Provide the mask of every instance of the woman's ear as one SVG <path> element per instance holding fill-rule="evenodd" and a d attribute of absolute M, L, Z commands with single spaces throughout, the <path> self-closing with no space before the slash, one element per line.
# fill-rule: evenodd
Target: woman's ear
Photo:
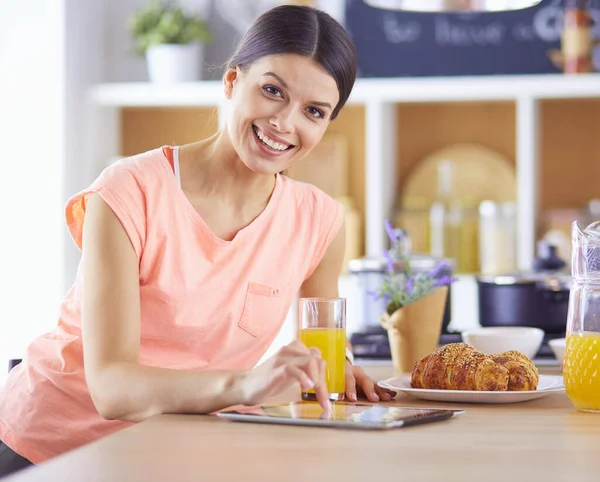
<path fill-rule="evenodd" d="M 229 101 L 231 98 L 234 84 L 238 77 L 239 71 L 237 67 L 233 67 L 228 69 L 224 74 L 223 79 L 225 96 Z"/>

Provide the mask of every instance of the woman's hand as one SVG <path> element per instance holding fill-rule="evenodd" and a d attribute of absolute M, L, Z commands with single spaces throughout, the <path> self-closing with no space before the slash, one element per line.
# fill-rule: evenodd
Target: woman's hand
<path fill-rule="evenodd" d="M 246 405 L 257 405 L 299 383 L 302 389 L 309 389 L 314 388 L 318 401 L 324 410 L 331 410 L 331 404 L 329 400 L 325 377 L 325 364 L 318 349 L 314 348 L 308 348 L 299 341 L 295 341 L 281 349 L 273 356 L 260 365 L 245 374 L 241 382 L 241 404 Z"/>
<path fill-rule="evenodd" d="M 349 401 L 353 402 L 357 400 L 357 395 L 367 398 L 370 402 L 385 401 L 390 401 L 396 394 L 396 392 L 379 387 L 376 382 L 369 377 L 362 368 L 351 364 L 347 359 L 346 361 L 346 395 Z"/>

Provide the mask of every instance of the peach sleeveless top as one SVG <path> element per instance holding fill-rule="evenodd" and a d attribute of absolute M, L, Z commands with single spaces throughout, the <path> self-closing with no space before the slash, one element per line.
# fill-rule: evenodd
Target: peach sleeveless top
<path fill-rule="evenodd" d="M 195 210 L 181 189 L 177 177 L 176 149 L 166 146 L 119 161 L 104 170 L 89 188 L 72 197 L 66 205 L 66 223 L 74 241 L 80 249 L 88 193 L 98 193 L 112 209 L 122 224 L 138 257 L 141 310 L 141 364 L 185 370 L 250 369 L 257 363 L 278 334 L 297 291 L 317 266 L 342 223 L 343 206 L 313 186 L 277 174 L 275 188 L 265 210 L 229 242 L 216 237 Z M 33 341 L 27 349 L 22 363 L 13 369 L 0 393 L 0 439 L 15 451 L 36 464 L 129 426 L 130 422 L 104 420 L 97 412 L 89 395 L 84 374 L 81 329 L 82 269 L 63 301 L 57 327 Z"/>

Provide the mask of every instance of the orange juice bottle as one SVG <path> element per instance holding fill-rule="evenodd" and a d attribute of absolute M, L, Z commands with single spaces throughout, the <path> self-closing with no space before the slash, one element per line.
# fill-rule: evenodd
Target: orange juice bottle
<path fill-rule="evenodd" d="M 574 406 L 579 410 L 589 412 L 600 412 L 600 332 L 580 332 L 567 335 L 563 373 L 566 392 Z"/>

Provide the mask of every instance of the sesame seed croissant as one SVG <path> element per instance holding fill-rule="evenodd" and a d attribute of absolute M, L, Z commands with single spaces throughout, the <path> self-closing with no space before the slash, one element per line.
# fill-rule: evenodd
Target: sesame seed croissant
<path fill-rule="evenodd" d="M 509 370 L 500 364 L 496 363 L 491 357 L 482 353 L 465 343 L 450 343 L 439 348 L 415 363 L 411 377 L 411 388 L 458 390 L 485 391 L 507 391 L 509 383 Z"/>
<path fill-rule="evenodd" d="M 509 372 L 509 376 L 508 391 L 517 391 L 536 390 L 539 382 L 539 373 L 537 368 L 533 362 L 524 354 L 515 350 L 505 352 L 491 355 L 492 359 L 497 363 L 505 367 Z"/>

